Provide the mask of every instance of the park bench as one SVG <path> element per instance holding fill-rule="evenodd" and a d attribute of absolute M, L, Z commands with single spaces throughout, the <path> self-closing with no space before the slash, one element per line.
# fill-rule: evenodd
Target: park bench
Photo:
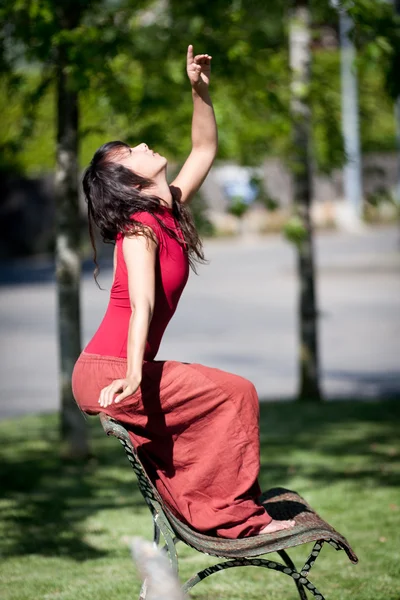
<path fill-rule="evenodd" d="M 358 559 L 346 539 L 318 515 L 303 498 L 295 492 L 282 488 L 274 488 L 263 494 L 259 500 L 266 506 L 269 513 L 275 519 L 295 519 L 295 526 L 288 530 L 238 539 L 228 539 L 210 536 L 199 533 L 176 517 L 165 504 L 147 474 L 131 441 L 127 430 L 119 423 L 105 414 L 101 414 L 100 419 L 105 432 L 118 438 L 124 448 L 138 481 L 138 486 L 152 514 L 154 530 L 154 542 L 158 547 L 161 533 L 165 542 L 164 549 L 168 554 L 173 571 L 178 575 L 178 558 L 175 546 L 178 542 L 182 542 L 201 553 L 225 559 L 225 560 L 200 571 L 183 584 L 183 591 L 187 592 L 205 578 L 219 571 L 233 567 L 252 566 L 263 567 L 286 574 L 293 579 L 301 600 L 307 600 L 306 590 L 312 593 L 316 600 L 325 600 L 323 596 L 307 577 L 325 542 L 337 550 L 344 550 L 351 562 L 357 563 Z M 285 549 L 314 541 L 312 549 L 302 568 L 298 571 Z M 273 552 L 278 553 L 284 563 L 259 557 Z M 147 587 L 145 580 L 140 593 L 139 600 L 145 600 Z"/>

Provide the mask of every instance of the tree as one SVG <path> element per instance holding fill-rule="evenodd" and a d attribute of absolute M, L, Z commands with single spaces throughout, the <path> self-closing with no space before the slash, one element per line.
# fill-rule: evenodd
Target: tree
<path fill-rule="evenodd" d="M 62 454 L 71 457 L 84 457 L 88 455 L 88 446 L 86 424 L 73 398 L 71 384 L 71 378 L 74 365 L 81 351 L 80 286 L 81 265 L 80 252 L 80 218 L 78 189 L 78 126 L 79 122 L 78 91 L 73 77 L 70 71 L 70 45 L 60 37 L 54 51 L 56 55 L 55 66 L 57 117 L 57 162 L 55 178 L 55 190 L 57 223 L 56 234 L 56 272 L 58 307 L 58 339 L 60 370 L 61 414 L 61 425 Z M 79 26 L 82 18 L 82 6 L 78 3 L 72 6 L 60 3 L 56 10 L 59 31 L 71 32 Z"/>
<path fill-rule="evenodd" d="M 15 74 L 21 71 L 21 63 L 40 71 L 39 83 L 31 97 L 38 98 L 50 83 L 55 84 L 57 108 L 57 162 L 55 184 L 57 211 L 56 270 L 58 300 L 59 343 L 61 406 L 61 430 L 62 452 L 65 457 L 87 457 L 88 449 L 86 424 L 73 398 L 71 386 L 71 377 L 73 366 L 80 353 L 80 259 L 78 183 L 79 109 L 79 96 L 82 91 L 89 88 L 95 78 L 98 87 L 117 105 L 120 100 L 116 91 L 123 93 L 125 83 L 116 77 L 113 68 L 113 58 L 121 53 L 124 46 L 129 48 L 132 44 L 132 16 L 128 2 L 111 5 L 100 0 L 61 0 L 44 0 L 39 3 L 22 0 L 15 5 L 4 0 L 0 6 L 0 15 L 3 26 L 0 36 L 0 66 L 3 72 Z M 136 11 L 147 6 L 147 1 L 135 2 Z"/>
<path fill-rule="evenodd" d="M 103 139 L 121 137 L 131 143 L 143 140 L 179 160 L 186 156 L 190 141 L 189 130 L 191 103 L 181 101 L 187 88 L 181 49 L 189 42 L 213 55 L 213 98 L 220 129 L 219 158 L 234 158 L 244 164 L 258 164 L 267 155 L 286 157 L 290 148 L 290 103 L 292 111 L 294 137 L 300 141 L 293 166 L 296 191 L 296 219 L 288 225 L 298 244 L 303 297 L 300 312 L 302 320 L 301 378 L 308 381 L 316 380 L 318 372 L 317 332 L 313 266 L 312 232 L 309 216 L 309 140 L 306 155 L 302 143 L 309 138 L 309 105 L 315 108 L 313 161 L 326 172 L 340 164 L 343 156 L 339 122 L 339 96 L 335 89 L 337 50 L 318 52 L 311 95 L 306 68 L 294 75 L 292 104 L 289 95 L 285 19 L 286 3 L 279 1 L 266 5 L 264 0 L 249 3 L 220 0 L 211 3 L 205 0 L 171 0 L 167 3 L 147 0 L 90 0 L 44 0 L 40 2 L 0 0 L 0 21 L 6 25 L 0 28 L 0 69 L 16 81 L 26 78 L 27 67 L 33 71 L 38 83 L 27 93 L 18 143 L 6 141 L 4 156 L 14 158 L 18 144 L 25 143 L 34 119 L 34 107 L 47 90 L 47 102 L 55 86 L 58 61 L 64 51 L 63 85 L 67 91 L 60 96 L 69 99 L 62 112 L 70 124 L 59 139 L 66 152 L 59 152 L 59 175 L 68 173 L 70 183 L 75 176 L 77 164 L 72 132 L 75 126 L 83 145 L 84 163 Z M 380 50 L 387 74 L 387 87 L 398 86 L 399 79 L 395 77 L 399 45 L 398 26 L 389 15 L 387 3 L 370 0 L 355 0 L 351 4 L 356 33 L 364 46 Z M 65 229 L 57 245 L 61 266 L 70 268 L 67 285 L 73 295 L 76 260 L 69 251 L 78 244 L 78 238 L 71 236 L 65 246 Z M 386 100 L 375 73 L 373 93 L 378 107 L 368 113 L 368 142 L 375 144 L 382 130 L 374 121 Z M 318 23 L 333 26 L 337 17 L 327 1 L 309 0 Z M 71 214 L 61 223 L 72 232 L 76 205 L 67 201 L 61 206 L 71 208 Z M 59 189 L 59 198 L 75 195 L 73 186 L 64 182 Z M 77 123 L 85 115 L 84 124 L 74 125 L 74 93 L 77 97 Z M 293 15 L 303 7 L 307 8 L 306 2 L 296 2 Z M 301 19 L 293 18 L 290 32 L 300 25 Z M 69 249 L 62 260 L 61 249 Z M 318 391 L 314 384 L 306 392 Z M 376 23 L 381 34 L 376 36 Z M 72 312 L 79 319 L 76 307 Z"/>
<path fill-rule="evenodd" d="M 296 0 L 290 12 L 289 21 L 289 41 L 291 74 L 292 156 L 291 164 L 293 187 L 295 219 L 289 226 L 288 233 L 298 232 L 293 238 L 296 243 L 300 293 L 298 302 L 299 320 L 299 387 L 298 396 L 300 400 L 320 401 L 318 346 L 317 317 L 315 286 L 314 251 L 312 226 L 310 212 L 312 190 L 311 189 L 311 120 L 309 102 L 311 53 L 310 48 L 310 13 L 307 0 Z"/>
<path fill-rule="evenodd" d="M 85 15 L 85 25 L 78 28 L 77 47 L 72 57 L 74 76 L 80 80 L 80 165 L 87 164 L 96 148 L 106 139 L 121 138 L 133 143 L 143 139 L 174 160 L 185 160 L 190 144 L 190 103 L 182 60 L 182 50 L 187 42 L 195 42 L 195 49 L 206 50 L 213 54 L 213 99 L 219 124 L 219 159 L 233 159 L 245 164 L 258 164 L 266 156 L 288 157 L 290 135 L 288 51 L 283 2 L 272 3 L 266 16 L 265 2 L 241 3 L 223 0 L 209 3 L 192 0 L 183 3 L 172 0 L 167 3 L 158 3 L 158 12 L 122 9 L 120 2 L 104 4 L 101 17 L 93 4 L 91 16 Z M 313 151 L 316 168 L 327 173 L 343 164 L 344 157 L 340 121 L 339 55 L 335 47 L 325 45 L 323 31 L 329 30 L 332 40 L 338 16 L 327 0 L 323 3 L 314 1 L 312 8 L 313 65 L 312 70 Z M 13 142 L 8 151 L 4 143 L 15 131 L 18 122 L 29 123 L 35 101 L 34 94 L 37 72 L 27 74 L 24 68 L 23 77 L 31 84 L 5 91 L 0 85 L 0 107 L 7 105 L 9 94 L 13 95 L 13 113 L 6 111 L 0 136 L 1 157 L 19 158 L 21 170 L 37 173 L 41 166 L 52 170 L 53 140 L 51 106 L 54 87 L 51 82 L 42 98 L 32 137 L 25 126 L 18 143 Z M 365 148 L 394 148 L 394 136 L 388 96 L 383 86 L 383 61 L 371 69 L 372 56 L 368 56 L 363 45 L 359 52 L 360 87 L 369 89 L 360 99 L 362 140 Z M 123 20 L 127 32 L 118 39 L 114 40 L 115 23 Z M 374 33 L 375 49 L 382 43 L 381 37 Z M 108 46 L 117 46 L 111 53 L 102 39 L 109 36 Z M 22 96 L 26 97 L 23 109 L 18 111 Z M 115 82 L 114 91 L 106 82 Z M 114 12 L 114 21 L 110 15 L 109 5 Z M 130 46 L 123 40 L 130 36 Z M 105 59 L 99 65 L 99 56 Z"/>

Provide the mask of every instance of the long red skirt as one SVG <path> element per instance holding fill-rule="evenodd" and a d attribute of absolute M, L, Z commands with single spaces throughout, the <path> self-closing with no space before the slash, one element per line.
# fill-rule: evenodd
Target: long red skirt
<path fill-rule="evenodd" d="M 272 520 L 257 500 L 260 490 L 257 479 L 259 471 L 259 403 L 255 388 L 251 382 L 239 376 L 198 364 L 191 364 L 174 361 L 147 361 L 143 362 L 142 383 L 137 392 L 120 403 L 103 408 L 98 403 L 100 390 L 115 380 L 126 376 L 126 359 L 89 354 L 83 352 L 75 365 L 72 382 L 74 396 L 81 409 L 88 414 L 106 413 L 121 422 L 128 431 L 134 446 L 139 449 L 141 460 L 164 500 L 174 512 L 199 532 L 227 538 L 236 538 L 255 535 Z"/>

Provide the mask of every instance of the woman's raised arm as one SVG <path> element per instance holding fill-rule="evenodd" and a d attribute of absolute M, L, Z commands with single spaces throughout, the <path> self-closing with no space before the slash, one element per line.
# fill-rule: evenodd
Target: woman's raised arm
<path fill-rule="evenodd" d="M 199 188 L 207 175 L 211 167 L 217 152 L 218 141 L 217 128 L 213 107 L 209 93 L 209 86 L 212 57 L 206 54 L 193 55 L 193 46 L 189 45 L 187 53 L 187 73 L 192 87 L 193 107 L 192 130 L 192 149 L 190 154 L 175 180 L 171 183 L 171 187 L 176 193 L 180 202 L 187 202 Z"/>

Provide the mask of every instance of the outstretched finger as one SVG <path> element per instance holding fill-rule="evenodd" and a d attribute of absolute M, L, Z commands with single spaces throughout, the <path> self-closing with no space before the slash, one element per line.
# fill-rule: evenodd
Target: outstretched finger
<path fill-rule="evenodd" d="M 188 47 L 187 54 L 187 63 L 188 65 L 192 64 L 194 59 L 193 56 L 193 45 L 189 45 Z"/>

